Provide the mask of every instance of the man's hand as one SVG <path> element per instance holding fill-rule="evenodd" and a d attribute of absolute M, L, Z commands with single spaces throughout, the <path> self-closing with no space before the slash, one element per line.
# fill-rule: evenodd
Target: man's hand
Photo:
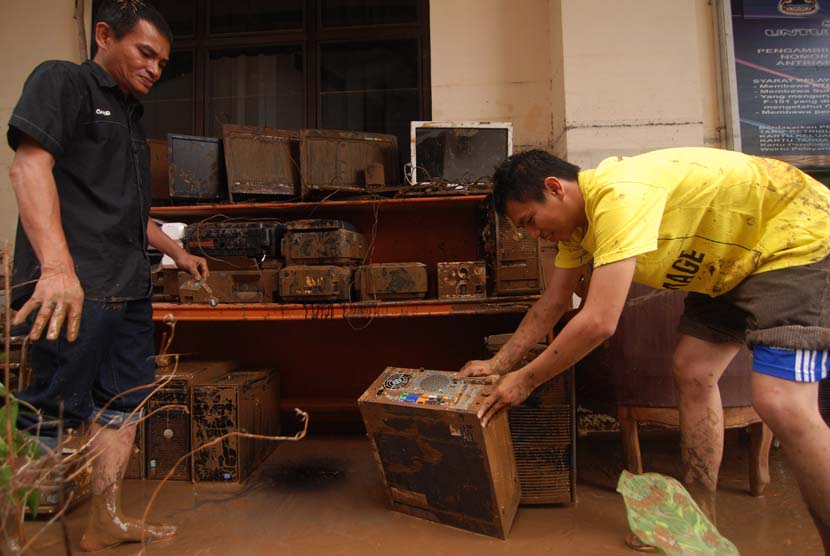
<path fill-rule="evenodd" d="M 487 360 L 472 360 L 466 363 L 460 371 L 454 375 L 454 378 L 475 377 L 479 376 L 498 375 L 504 374 L 504 371 L 500 370 L 493 359 Z"/>
<path fill-rule="evenodd" d="M 491 419 L 504 409 L 517 406 L 524 402 L 531 395 L 533 389 L 526 379 L 526 374 L 521 372 L 513 372 L 502 377 L 498 384 L 485 394 L 487 396 L 477 414 L 483 427 L 487 426 Z"/>
<path fill-rule="evenodd" d="M 76 340 L 78 335 L 83 305 L 84 295 L 81 285 L 73 269 L 64 265 L 52 266 L 44 266 L 32 296 L 17 313 L 14 320 L 15 325 L 23 323 L 30 313 L 40 308 L 30 331 L 29 335 L 32 340 L 38 340 L 48 323 L 46 340 L 57 340 L 65 321 L 67 326 L 66 337 L 68 341 L 72 342 Z"/>
<path fill-rule="evenodd" d="M 190 273 L 194 280 L 202 280 L 207 278 L 209 274 L 207 262 L 203 257 L 190 254 L 181 249 L 174 261 L 177 267 Z"/>

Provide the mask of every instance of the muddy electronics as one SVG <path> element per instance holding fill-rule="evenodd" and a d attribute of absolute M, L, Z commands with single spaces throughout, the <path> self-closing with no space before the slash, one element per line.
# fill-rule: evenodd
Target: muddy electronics
<path fill-rule="evenodd" d="M 498 215 L 490 198 L 481 206 L 482 222 L 481 236 L 487 265 L 490 294 L 494 296 L 521 295 L 532 295 L 541 293 L 542 279 L 540 256 L 540 240 L 529 236 L 526 231 L 518 229 L 511 224 L 507 217 Z"/>
<path fill-rule="evenodd" d="M 359 264 L 365 259 L 367 244 L 364 236 L 357 232 L 345 229 L 320 231 L 288 231 L 282 241 L 282 252 L 287 265 L 320 265 Z"/>
<path fill-rule="evenodd" d="M 484 261 L 463 261 L 459 262 L 437 262 L 437 291 L 439 299 L 482 299 L 487 297 L 486 267 Z"/>
<path fill-rule="evenodd" d="M 257 222 L 230 221 L 226 222 L 207 222 L 188 225 L 185 231 L 184 246 L 188 252 L 202 256 L 215 257 L 227 257 L 276 258 L 281 256 L 280 247 L 282 238 L 285 232 L 285 226 L 279 222 L 267 221 Z"/>
<path fill-rule="evenodd" d="M 221 140 L 216 138 L 173 134 L 167 134 L 169 183 L 170 200 L 183 202 L 206 201 L 216 202 L 228 200 L 224 158 Z"/>
<path fill-rule="evenodd" d="M 384 178 L 389 186 L 399 184 L 398 171 L 398 148 L 396 135 L 349 131 L 314 129 L 301 129 L 300 134 L 301 181 L 302 185 L 302 199 L 327 198 L 335 194 L 365 194 L 371 192 L 366 179 L 367 170 L 372 174 L 378 174 L 377 165 L 382 166 Z"/>
<path fill-rule="evenodd" d="M 422 299 L 426 296 L 428 288 L 426 264 L 414 262 L 412 263 L 377 263 L 358 267 L 355 274 L 355 286 L 359 293 L 359 299 L 363 301 L 370 300 L 377 300 L 381 301 L 390 300 Z"/>
<path fill-rule="evenodd" d="M 576 457 L 575 452 L 576 430 L 573 367 L 541 385 L 520 405 L 509 410 L 509 422 L 522 494 L 520 505 L 553 504 L 569 504 L 575 502 Z M 487 350 L 491 356 L 497 353 L 513 334 L 489 335 L 485 340 Z M 541 342 L 533 346 L 514 370 L 527 364 L 544 351 L 547 346 Z"/>
<path fill-rule="evenodd" d="M 181 361 L 165 367 L 159 367 L 156 372 L 156 379 L 161 381 L 170 380 L 148 400 L 147 407 L 148 412 L 156 411 L 147 420 L 145 426 L 146 448 L 146 462 L 145 471 L 147 479 L 163 479 L 175 467 L 171 480 L 188 480 L 192 478 L 190 457 L 177 464 L 180 459 L 191 451 L 191 393 L 193 385 L 196 381 L 224 376 L 238 368 L 238 364 L 232 361 Z"/>
<path fill-rule="evenodd" d="M 223 129 L 223 137 L 225 160 L 227 172 L 230 202 L 249 200 L 265 201 L 299 196 L 299 134 L 295 131 L 224 124 Z"/>
<path fill-rule="evenodd" d="M 182 303 L 210 303 L 214 301 L 218 303 L 272 303 L 277 301 L 279 291 L 278 287 L 279 269 L 264 269 L 247 271 L 236 270 L 232 271 L 212 271 L 204 283 L 208 285 L 209 291 L 204 288 L 199 281 L 195 281 L 189 273 L 179 272 L 179 297 Z"/>
<path fill-rule="evenodd" d="M 520 489 L 506 412 L 501 412 L 483 429 L 476 414 L 484 398 L 487 381 L 477 378 L 454 380 L 452 372 L 388 367 L 358 400 L 364 423 L 381 469 L 387 496 L 393 509 L 410 515 L 502 539 L 508 536 L 519 503 Z"/>
<path fill-rule="evenodd" d="M 279 410 L 279 377 L 275 370 L 251 370 L 236 372 L 213 380 L 201 381 L 193 385 L 192 442 L 194 447 L 202 446 L 223 436 L 238 432 L 269 436 L 278 435 L 280 431 Z M 220 442 L 196 452 L 193 457 L 193 472 L 195 481 L 241 482 L 269 455 L 276 445 L 273 441 L 231 435 Z"/>
<path fill-rule="evenodd" d="M 496 166 L 512 154 L 512 143 L 513 131 L 511 122 L 457 122 L 413 121 L 410 125 L 410 162 L 412 170 L 411 182 L 421 184 L 439 183 L 449 186 L 461 186 L 471 184 L 492 186 L 492 174 Z"/>
<path fill-rule="evenodd" d="M 352 268 L 328 265 L 315 266 L 299 265 L 284 267 L 279 274 L 279 288 L 281 300 L 288 302 L 303 302 L 307 303 L 341 301 L 350 301 L 351 295 Z"/>

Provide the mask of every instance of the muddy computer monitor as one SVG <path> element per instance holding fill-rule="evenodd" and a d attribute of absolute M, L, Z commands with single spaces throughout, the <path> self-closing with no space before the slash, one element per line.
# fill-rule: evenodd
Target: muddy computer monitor
<path fill-rule="evenodd" d="M 512 122 L 453 122 L 413 121 L 410 129 L 411 163 L 412 171 L 409 183 L 477 184 L 492 184 L 492 176 L 495 167 L 512 154 L 513 140 Z"/>

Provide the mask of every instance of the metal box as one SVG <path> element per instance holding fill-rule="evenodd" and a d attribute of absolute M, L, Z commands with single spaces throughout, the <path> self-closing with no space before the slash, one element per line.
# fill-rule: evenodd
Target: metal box
<path fill-rule="evenodd" d="M 285 231 L 285 227 L 281 222 L 263 221 L 230 221 L 226 222 L 204 222 L 187 225 L 183 243 L 186 250 L 191 253 L 211 257 L 230 257 L 239 256 L 257 258 L 267 257 L 276 258 L 281 256 L 281 241 Z"/>
<path fill-rule="evenodd" d="M 537 387 L 522 405 L 509 409 L 509 423 L 521 489 L 521 505 L 568 503 L 575 502 L 576 461 L 575 444 L 576 439 L 575 402 L 573 368 Z M 486 337 L 486 348 L 492 354 L 496 354 L 513 334 L 500 334 Z M 540 342 L 530 350 L 516 368 L 526 365 L 545 350 L 547 346 Z"/>
<path fill-rule="evenodd" d="M 365 237 L 358 232 L 346 229 L 337 229 L 326 231 L 288 231 L 283 238 L 282 251 L 287 266 L 294 265 L 308 265 L 325 264 L 329 265 L 344 264 L 354 264 L 363 262 L 366 255 L 367 243 Z"/>
<path fill-rule="evenodd" d="M 485 256 L 488 267 L 488 279 L 492 296 L 539 294 L 542 288 L 542 276 L 540 258 L 540 240 L 529 237 L 522 231 L 515 228 L 505 216 L 499 216 L 495 210 L 492 201 L 488 198 L 481 209 L 484 216 L 484 223 L 481 236 L 483 240 Z"/>
<path fill-rule="evenodd" d="M 264 269 L 245 271 L 211 271 L 205 282 L 210 287 L 210 292 L 200 285 L 196 284 L 188 272 L 179 272 L 179 296 L 181 303 L 209 303 L 213 300 L 220 303 L 271 303 L 277 301 L 279 292 L 279 269 Z"/>
<path fill-rule="evenodd" d="M 181 361 L 175 366 L 161 367 L 156 372 L 156 380 L 163 380 L 173 376 L 167 384 L 148 400 L 147 407 L 149 412 L 158 410 L 145 421 L 146 447 L 146 478 L 151 479 L 164 479 L 181 458 L 191 451 L 191 417 L 192 413 L 191 392 L 194 383 L 198 380 L 208 380 L 213 377 L 225 376 L 239 367 L 234 361 Z M 192 480 L 190 457 L 178 465 L 169 479 L 173 480 Z M 162 409 L 172 405 L 185 406 L 180 408 Z"/>
<path fill-rule="evenodd" d="M 170 198 L 168 151 L 167 141 L 156 139 L 148 139 L 149 150 L 150 154 L 150 167 L 151 197 L 154 202 L 167 203 Z"/>
<path fill-rule="evenodd" d="M 485 262 L 481 261 L 465 261 L 461 262 L 437 262 L 437 290 L 439 299 L 482 299 L 487 297 L 487 283 Z"/>
<path fill-rule="evenodd" d="M 349 301 L 352 277 L 352 268 L 328 265 L 314 266 L 299 265 L 297 266 L 288 266 L 280 270 L 279 290 L 281 299 L 285 301 L 297 302 Z"/>
<path fill-rule="evenodd" d="M 289 197 L 298 197 L 300 192 L 299 157 L 299 133 L 295 131 L 224 124 L 223 129 L 223 137 L 229 196 L 232 202 L 249 199 L 258 200 L 269 200 Z"/>
<path fill-rule="evenodd" d="M 301 129 L 300 134 L 300 147 L 302 187 L 302 199 L 326 197 L 336 193 L 367 193 L 366 170 L 373 164 L 381 164 L 388 184 L 396 186 L 399 182 L 397 137 L 393 135 L 363 132 L 311 129 Z M 374 167 L 370 172 L 378 172 Z"/>
<path fill-rule="evenodd" d="M 193 387 L 192 442 L 194 447 L 201 446 L 230 433 L 240 432 L 274 437 L 280 433 L 279 410 L 279 385 L 278 374 L 273 370 L 253 370 L 236 372 L 217 379 L 197 382 Z M 275 446 L 274 442 L 237 436 L 230 436 L 221 442 L 196 452 L 193 457 L 193 474 L 195 481 L 241 482 L 269 455 Z"/>
<path fill-rule="evenodd" d="M 355 271 L 355 286 L 359 293 L 359 299 L 363 301 L 370 300 L 387 300 L 420 299 L 425 297 L 428 289 L 426 264 L 413 262 L 411 263 L 379 263 L 361 266 Z"/>
<path fill-rule="evenodd" d="M 220 202 L 228 199 L 223 150 L 221 140 L 214 138 L 172 134 L 168 134 L 169 184 L 171 200 Z"/>
<path fill-rule="evenodd" d="M 575 502 L 576 457 L 575 452 L 575 412 L 573 370 L 570 369 L 538 387 L 523 404 L 511 409 L 509 413 L 509 422 L 520 483 L 522 488 L 521 505 L 527 505 Z"/>
<path fill-rule="evenodd" d="M 475 415 L 482 402 L 487 381 L 480 379 L 453 380 L 451 372 L 388 367 L 357 401 L 382 474 L 387 495 L 393 509 L 407 514 L 503 539 L 508 535 L 519 504 L 520 489 L 506 412 L 498 414 L 484 429 Z"/>

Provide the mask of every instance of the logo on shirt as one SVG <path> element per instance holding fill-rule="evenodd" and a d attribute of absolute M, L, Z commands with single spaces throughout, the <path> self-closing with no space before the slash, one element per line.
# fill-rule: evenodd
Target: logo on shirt
<path fill-rule="evenodd" d="M 663 287 L 669 289 L 678 289 L 690 284 L 700 270 L 701 264 L 704 259 L 705 254 L 694 251 L 688 252 L 681 252 L 676 261 L 672 264 L 671 271 L 666 276 Z"/>
<path fill-rule="evenodd" d="M 108 110 L 96 109 L 95 113 L 98 115 L 110 116 L 111 115 L 111 111 Z"/>

